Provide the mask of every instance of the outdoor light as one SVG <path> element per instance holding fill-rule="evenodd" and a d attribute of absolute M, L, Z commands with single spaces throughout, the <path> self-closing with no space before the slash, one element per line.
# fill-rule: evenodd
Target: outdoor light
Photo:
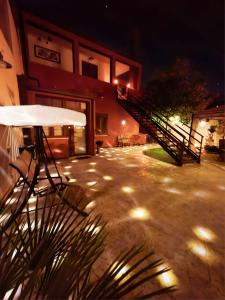
<path fill-rule="evenodd" d="M 144 208 L 140 207 L 138 207 L 129 211 L 131 212 L 129 213 L 130 217 L 134 218 L 135 219 L 142 220 L 146 220 L 150 218 L 150 214 L 148 210 Z"/>
<path fill-rule="evenodd" d="M 91 201 L 93 202 L 89 202 L 85 208 L 88 209 L 95 207 L 96 204 L 95 201 Z"/>
<path fill-rule="evenodd" d="M 173 286 L 178 284 L 178 280 L 176 276 L 175 275 L 172 270 L 169 270 L 163 273 L 158 276 L 157 277 L 158 281 L 160 282 L 161 286 L 166 287 Z M 157 269 L 157 271 L 161 271 L 165 269 L 169 269 L 169 267 L 165 264 L 161 264 Z"/>
<path fill-rule="evenodd" d="M 71 183 L 77 182 L 78 181 L 74 178 L 72 178 L 68 181 Z"/>
<path fill-rule="evenodd" d="M 96 234 L 100 231 L 101 227 L 101 226 L 94 227 L 96 226 L 93 224 L 85 230 L 89 231 L 87 232 L 92 232 L 92 234 Z"/>
<path fill-rule="evenodd" d="M 110 270 L 110 271 L 114 271 L 113 272 L 112 274 L 116 273 L 114 278 L 115 280 L 119 280 L 130 268 L 130 266 L 128 265 L 124 265 L 121 269 L 121 263 L 120 265 L 118 261 L 116 261 L 112 266 Z M 130 276 L 128 273 L 120 282 L 119 284 L 122 284 L 123 283 L 130 278 Z"/>
<path fill-rule="evenodd" d="M 165 190 L 169 191 L 168 192 L 175 194 L 181 194 L 181 191 L 177 190 L 179 189 L 173 188 L 169 188 Z"/>
<path fill-rule="evenodd" d="M 127 83 L 126 87 L 129 88 L 130 88 L 131 84 L 130 86 L 130 83 Z"/>
<path fill-rule="evenodd" d="M 117 84 L 119 83 L 118 79 L 114 79 L 114 84 L 118 85 Z"/>
<path fill-rule="evenodd" d="M 96 170 L 94 169 L 88 169 L 87 172 L 96 172 Z"/>
<path fill-rule="evenodd" d="M 6 205 L 10 205 L 17 202 L 19 200 L 15 197 L 11 198 L 10 198 L 6 201 Z"/>
<path fill-rule="evenodd" d="M 111 181 L 113 178 L 110 176 L 106 175 L 102 177 L 104 178 L 103 179 L 107 181 Z"/>
<path fill-rule="evenodd" d="M 37 197 L 35 196 L 33 196 L 29 198 L 28 203 L 33 203 L 37 201 Z"/>
<path fill-rule="evenodd" d="M 5 214 L 0 214 L 0 223 L 2 223 L 8 220 L 11 214 L 7 213 L 3 213 Z"/>
<path fill-rule="evenodd" d="M 218 186 L 219 189 L 224 190 L 225 190 L 225 186 Z"/>
<path fill-rule="evenodd" d="M 215 240 L 216 239 L 216 235 L 211 230 L 207 228 L 197 226 L 193 228 L 193 231 L 198 238 L 204 241 L 210 242 L 211 241 Z"/>
<path fill-rule="evenodd" d="M 180 121 L 180 117 L 177 115 L 173 116 L 172 115 L 169 119 L 171 122 L 172 123 L 175 125 L 178 125 Z"/>
<path fill-rule="evenodd" d="M 209 249 L 206 245 L 201 242 L 193 240 L 192 240 L 187 243 L 189 250 L 196 255 L 201 259 L 207 263 L 211 264 L 212 263 L 216 262 L 218 259 L 218 258 L 214 253 L 213 251 Z"/>
<path fill-rule="evenodd" d="M 128 186 L 124 186 L 121 188 L 123 192 L 127 193 L 131 193 L 134 192 L 134 189 Z"/>
<path fill-rule="evenodd" d="M 68 172 L 65 172 L 62 174 L 66 175 L 70 175 L 72 173 Z"/>
<path fill-rule="evenodd" d="M 206 121 L 205 120 L 201 120 L 199 124 L 201 128 L 204 128 L 206 125 Z"/>
<path fill-rule="evenodd" d="M 121 123 L 121 125 L 125 126 L 126 124 L 126 120 L 122 120 Z"/>
<path fill-rule="evenodd" d="M 3 55 L 1 51 L 0 52 L 0 68 L 3 68 L 8 69 L 12 68 L 12 65 L 8 62 L 3 59 Z"/>
<path fill-rule="evenodd" d="M 86 183 L 88 186 L 92 186 L 96 184 L 98 182 L 94 181 L 91 181 Z"/>

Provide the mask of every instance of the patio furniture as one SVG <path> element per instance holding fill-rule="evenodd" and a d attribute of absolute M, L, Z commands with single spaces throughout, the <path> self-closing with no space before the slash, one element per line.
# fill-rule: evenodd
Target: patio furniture
<path fill-rule="evenodd" d="M 9 227 L 16 217 L 22 212 L 31 195 L 35 193 L 35 188 L 42 179 L 40 175 L 42 168 L 45 174 L 44 180 L 45 178 L 48 182 L 50 189 L 62 196 L 64 201 L 71 206 L 67 199 L 63 196 L 61 190 L 66 187 L 62 181 L 58 184 L 56 184 L 54 179 L 50 173 L 49 166 L 50 160 L 55 170 L 58 175 L 57 178 L 62 179 L 59 173 L 54 157 L 43 129 L 43 126 L 49 127 L 54 126 L 62 126 L 66 125 L 71 126 L 86 126 L 86 118 L 85 114 L 67 109 L 62 108 L 38 105 L 21 105 L 19 106 L 6 106 L 0 107 L 0 124 L 5 126 L 20 127 L 33 127 L 35 140 L 33 156 L 31 161 L 29 161 L 29 157 L 26 162 L 20 161 L 18 166 L 18 160 L 16 165 L 18 172 L 24 176 L 22 176 L 29 188 L 26 195 L 14 215 L 10 216 L 5 227 Z M 87 216 L 88 214 L 73 206 L 76 211 L 83 216 Z M 47 155 L 44 144 L 44 139 L 50 153 L 50 157 Z M 31 171 L 31 180 L 28 180 L 27 174 Z M 29 164 L 29 169 L 24 170 L 25 164 Z"/>
<path fill-rule="evenodd" d="M 118 136 L 118 147 L 130 146 L 130 138 L 127 136 Z"/>

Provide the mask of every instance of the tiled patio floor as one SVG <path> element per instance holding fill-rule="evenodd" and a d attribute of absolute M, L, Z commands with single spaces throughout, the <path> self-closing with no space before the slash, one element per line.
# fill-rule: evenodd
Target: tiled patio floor
<path fill-rule="evenodd" d="M 163 258 L 165 262 L 172 270 L 161 282 L 176 283 L 179 290 L 174 295 L 162 296 L 162 299 L 223 299 L 225 295 L 224 287 L 225 273 L 225 189 L 225 166 L 204 162 L 200 165 L 196 164 L 188 164 L 180 167 L 143 155 L 143 148 L 148 146 L 131 147 L 108 149 L 103 149 L 98 156 L 80 160 L 73 159 L 65 161 L 60 161 L 61 165 L 70 177 L 87 190 L 87 194 L 95 207 L 95 212 L 103 215 L 104 220 L 108 221 L 107 254 L 108 262 L 122 250 L 139 243 L 145 243 L 148 248 L 153 247 L 158 257 Z"/>

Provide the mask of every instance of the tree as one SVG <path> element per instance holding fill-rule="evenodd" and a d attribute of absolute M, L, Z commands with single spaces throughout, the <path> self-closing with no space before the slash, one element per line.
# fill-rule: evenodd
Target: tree
<path fill-rule="evenodd" d="M 168 118 L 178 115 L 182 121 L 186 123 L 191 119 L 191 115 L 194 111 L 205 108 L 209 101 L 209 94 L 207 86 L 207 82 L 202 74 L 198 70 L 193 69 L 189 61 L 185 59 L 177 59 L 175 63 L 166 70 L 154 72 L 147 82 L 144 94 L 145 94 L 144 101 L 149 102 L 157 108 L 158 112 L 164 115 Z"/>

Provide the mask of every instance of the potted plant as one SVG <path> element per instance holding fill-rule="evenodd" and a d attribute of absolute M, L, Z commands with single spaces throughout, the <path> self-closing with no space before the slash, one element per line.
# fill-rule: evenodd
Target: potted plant
<path fill-rule="evenodd" d="M 101 140 L 97 140 L 96 142 L 96 146 L 97 148 L 96 152 L 98 155 L 100 151 L 100 147 L 102 147 L 103 143 L 103 141 Z"/>

